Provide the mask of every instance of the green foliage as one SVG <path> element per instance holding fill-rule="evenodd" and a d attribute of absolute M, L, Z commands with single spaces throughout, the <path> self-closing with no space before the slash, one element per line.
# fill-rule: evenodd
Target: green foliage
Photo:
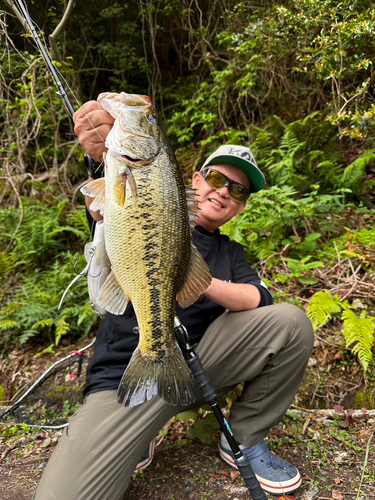
<path fill-rule="evenodd" d="M 345 210 L 344 195 L 339 192 L 335 195 L 318 195 L 319 186 L 311 186 L 313 191 L 298 198 L 296 190 L 288 186 L 279 187 L 274 186 L 253 195 L 250 199 L 245 210 L 229 222 L 222 228 L 222 232 L 243 245 L 247 256 L 250 262 L 255 262 L 267 259 L 269 269 L 275 263 L 278 257 L 275 255 L 283 250 L 288 252 L 288 257 L 296 259 L 304 258 L 315 250 L 317 242 L 321 235 L 329 232 L 331 236 L 341 232 Z M 329 217 L 333 211 L 337 214 L 335 218 Z"/>
<path fill-rule="evenodd" d="M 186 412 L 181 413 L 176 417 L 180 420 L 187 420 L 194 419 L 193 424 L 189 428 L 187 432 L 187 437 L 191 439 L 198 439 L 204 443 L 211 443 L 214 438 L 214 431 L 220 427 L 216 418 L 212 411 L 204 411 L 202 408 L 194 410 L 190 410 Z"/>
<path fill-rule="evenodd" d="M 325 290 L 317 292 L 311 299 L 306 312 L 310 319 L 315 330 L 320 326 L 325 324 L 334 317 L 341 313 L 341 320 L 343 320 L 342 332 L 346 341 L 346 347 L 351 349 L 353 354 L 357 355 L 362 364 L 364 371 L 368 371 L 369 365 L 373 359 L 373 354 L 372 350 L 375 343 L 375 317 L 368 315 L 367 311 L 362 311 L 359 316 L 352 311 L 353 307 L 346 301 L 342 302 L 340 297 L 337 296 L 333 297 L 330 292 Z"/>
<path fill-rule="evenodd" d="M 330 239 L 318 249 L 318 258 L 330 262 L 335 261 L 338 257 L 344 259 L 350 258 L 355 259 L 360 262 L 362 267 L 367 270 L 372 277 L 374 270 L 373 250 L 375 246 L 375 228 L 371 227 L 370 228 L 364 227 L 360 229 L 351 229 L 345 225 L 342 230 L 341 234 L 337 237 Z M 345 224 L 349 224 L 351 216 L 363 218 L 366 225 L 371 225 L 374 217 L 374 211 L 366 210 L 362 212 L 357 211 L 353 213 L 349 213 Z"/>
<path fill-rule="evenodd" d="M 260 262 L 263 278 L 276 288 L 276 296 L 300 304 L 323 285 L 319 267 L 332 265 L 339 258 L 357 260 L 369 276 L 373 276 L 374 158 L 374 47 L 375 7 L 368 0 L 299 0 L 291 2 L 192 2 L 185 0 L 162 0 L 157 2 L 78 1 L 58 43 L 62 58 L 57 65 L 83 102 L 96 97 L 101 91 L 122 91 L 150 94 L 164 122 L 169 124 L 169 136 L 178 146 L 177 155 L 188 178 L 219 143 L 250 144 L 270 188 L 251 197 L 247 209 L 225 227 L 224 232 L 243 244 L 251 264 Z M 63 291 L 72 278 L 75 260 L 79 271 L 85 265 L 81 250 L 90 237 L 83 207 L 75 210 L 69 205 L 86 173 L 72 124 L 42 60 L 28 37 L 19 37 L 20 25 L 15 17 L 0 13 L 2 64 L 0 124 L 0 201 L 0 276 L 3 284 L 0 294 L 0 345 L 19 343 L 38 338 L 46 345 L 58 343 L 63 336 L 88 332 L 96 320 L 90 308 L 84 277 L 69 293 L 60 312 L 56 309 Z M 43 10 L 30 6 L 32 15 L 47 37 L 61 19 L 65 2 L 48 0 Z M 316 322 L 342 317 L 350 309 L 332 297 L 315 295 L 324 309 L 315 308 Z M 370 319 L 372 299 L 364 301 L 369 313 L 359 321 Z M 364 345 L 359 333 L 350 348 Z"/>
<path fill-rule="evenodd" d="M 306 273 L 319 267 L 324 267 L 324 263 L 319 261 L 309 262 L 312 256 L 308 256 L 302 259 L 298 259 L 286 258 L 282 259 L 287 265 L 290 270 L 290 274 L 278 275 L 277 278 L 279 282 L 285 283 L 289 279 L 296 277 L 300 283 L 304 285 L 312 285 L 317 283 L 317 280 L 309 275 L 306 276 Z M 307 243 L 309 240 L 309 235 L 306 239 Z M 317 235 L 311 235 L 314 236 L 320 236 L 319 234 Z"/>
<path fill-rule="evenodd" d="M 365 371 L 368 369 L 369 365 L 373 358 L 372 348 L 373 348 L 375 341 L 374 333 L 375 331 L 375 317 L 367 317 L 367 311 L 362 311 L 359 317 L 352 311 L 347 309 L 343 312 L 342 319 L 344 320 L 343 327 L 343 331 L 346 342 L 347 348 L 352 347 L 353 354 L 357 354 L 359 359 L 361 362 Z"/>
<path fill-rule="evenodd" d="M 366 168 L 369 164 L 375 157 L 375 150 L 373 149 L 365 152 L 356 159 L 356 160 L 346 167 L 344 171 L 340 180 L 340 186 L 349 188 L 353 191 L 357 192 L 366 187 L 371 188 L 375 185 L 374 181 L 369 181 L 363 186 L 361 185 L 366 175 Z"/>
<path fill-rule="evenodd" d="M 299 0 L 294 2 L 271 3 L 261 7 L 239 2 L 231 7 L 227 7 L 224 29 L 217 31 L 216 38 L 211 44 L 210 51 L 201 55 L 201 64 L 210 69 L 210 77 L 205 76 L 199 88 L 190 99 L 183 102 L 183 112 L 177 112 L 173 120 L 176 133 L 180 141 L 190 140 L 192 132 L 196 137 L 198 129 L 206 138 L 238 122 L 249 124 L 259 115 L 265 117 L 275 114 L 289 119 L 309 114 L 311 110 L 318 108 L 324 112 L 329 122 L 339 126 L 341 134 L 356 138 L 366 137 L 373 128 L 372 120 L 375 110 L 371 88 L 373 84 L 372 62 L 374 58 L 374 48 L 370 40 L 375 21 L 373 5 L 369 1 L 340 2 L 339 10 L 336 0 L 318 0 L 311 2 Z"/>
<path fill-rule="evenodd" d="M 311 321 L 315 331 L 319 326 L 323 325 L 330 320 L 333 316 L 337 316 L 343 310 L 343 305 L 340 301 L 340 297 L 333 297 L 330 292 L 326 291 L 318 291 L 311 299 L 308 306 L 307 310 L 307 314 Z"/>
<path fill-rule="evenodd" d="M 370 166 L 375 158 L 375 149 L 369 150 L 362 154 L 353 162 L 348 165 L 345 158 L 341 159 L 338 150 L 337 129 L 324 120 L 321 114 L 316 112 L 302 119 L 286 124 L 276 117 L 269 120 L 262 129 L 253 127 L 255 135 L 251 147 L 261 167 L 265 172 L 271 185 L 287 185 L 295 187 L 301 193 L 309 191 L 312 185 L 319 184 L 321 193 L 332 193 L 332 190 L 353 193 L 357 196 L 364 195 L 374 186 L 371 181 L 363 182 L 366 177 L 366 168 Z"/>
<path fill-rule="evenodd" d="M 2 65 L 2 79 L 0 85 L 0 130 L 0 149 L 1 163 L 0 170 L 2 197 L 11 205 L 15 204 L 14 191 L 21 186 L 24 194 L 30 188 L 28 194 L 34 194 L 31 183 L 25 184 L 28 179 L 38 184 L 40 178 L 48 179 L 48 170 L 54 168 L 55 172 L 55 183 L 58 178 L 62 188 L 63 182 L 63 168 L 58 169 L 58 165 L 70 152 L 74 145 L 71 141 L 72 125 L 67 112 L 60 97 L 56 95 L 56 90 L 46 69 L 42 56 L 33 50 L 34 54 L 30 54 L 25 50 L 18 50 L 10 38 L 0 12 L 0 49 L 4 55 Z"/>
<path fill-rule="evenodd" d="M 24 200 L 22 224 L 18 227 L 21 214 L 20 210 L 10 208 L 0 210 L 0 228 L 3 238 L 0 244 L 0 249 L 9 248 L 9 265 L 5 268 L 0 268 L 0 273 L 4 281 L 0 311 L 0 344 L 4 346 L 17 342 L 21 345 L 36 336 L 57 346 L 62 336 L 69 334 L 73 336 L 88 334 L 96 321 L 96 317 L 92 311 L 88 296 L 86 278 L 82 278 L 68 294 L 59 312 L 58 306 L 64 290 L 73 278 L 75 265 L 80 270 L 87 265 L 82 252 L 83 244 L 89 240 L 89 230 L 85 215 L 84 207 L 68 209 L 67 200 L 52 199 Z"/>

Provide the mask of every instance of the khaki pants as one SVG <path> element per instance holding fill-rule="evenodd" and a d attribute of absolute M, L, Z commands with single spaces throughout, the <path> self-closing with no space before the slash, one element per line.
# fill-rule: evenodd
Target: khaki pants
<path fill-rule="evenodd" d="M 267 435 L 270 428 L 282 419 L 299 388 L 313 344 L 313 331 L 309 320 L 303 311 L 289 304 L 279 304 L 242 312 L 226 312 L 210 326 L 196 349 L 211 381 L 220 397 L 241 382 L 246 380 L 243 394 L 232 406 L 229 422 L 236 439 L 247 447 L 254 445 Z M 169 419 L 186 408 L 172 407 L 157 397 L 137 407 L 125 408 L 116 401 L 117 391 L 111 390 L 90 394 L 80 409 L 70 418 L 69 425 L 50 459 L 35 495 L 35 500 L 121 500 L 131 479 L 134 469 L 147 446 Z M 198 398 L 194 406 L 203 404 L 202 398 Z"/>

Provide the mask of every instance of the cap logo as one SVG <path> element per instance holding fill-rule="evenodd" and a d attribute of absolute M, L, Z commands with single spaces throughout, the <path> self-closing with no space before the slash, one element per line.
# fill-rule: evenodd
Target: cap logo
<path fill-rule="evenodd" d="M 238 149 L 230 148 L 229 152 L 227 153 L 230 154 L 235 155 L 248 161 L 252 163 L 255 162 L 254 158 L 250 153 L 245 151 L 245 152 L 240 149 Z"/>

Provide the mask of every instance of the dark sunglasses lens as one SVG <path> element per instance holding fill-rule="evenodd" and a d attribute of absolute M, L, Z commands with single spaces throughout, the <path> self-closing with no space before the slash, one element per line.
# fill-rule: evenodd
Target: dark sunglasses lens
<path fill-rule="evenodd" d="M 204 178 L 209 185 L 215 189 L 219 189 L 225 186 L 228 186 L 229 195 L 233 200 L 241 203 L 246 201 L 250 194 L 246 188 L 240 184 L 229 180 L 225 175 L 218 171 L 208 169 L 203 172 Z"/>
<path fill-rule="evenodd" d="M 217 171 L 211 170 L 207 170 L 205 173 L 204 177 L 207 183 L 212 187 L 217 189 L 223 187 L 227 182 L 227 181 L 224 175 Z"/>
<path fill-rule="evenodd" d="M 245 202 L 249 196 L 249 192 L 242 186 L 238 184 L 231 184 L 229 188 L 229 193 L 232 198 L 236 201 L 243 202 Z"/>

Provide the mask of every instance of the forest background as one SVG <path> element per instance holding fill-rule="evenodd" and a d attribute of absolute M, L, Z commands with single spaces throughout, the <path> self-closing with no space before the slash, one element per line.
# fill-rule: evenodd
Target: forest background
<path fill-rule="evenodd" d="M 179 0 L 108 2 L 79 0 L 60 24 L 68 4 L 66 0 L 28 1 L 29 13 L 43 32 L 57 66 L 71 90 L 70 96 L 76 110 L 80 104 L 107 90 L 151 95 L 188 183 L 207 155 L 223 143 L 249 145 L 267 179 L 267 189 L 251 197 L 246 210 L 224 228 L 224 232 L 244 245 L 247 257 L 271 288 L 276 301 L 291 302 L 307 311 L 316 329 L 316 350 L 325 356 L 319 371 L 326 375 L 333 367 L 358 373 L 370 396 L 362 395 L 361 406 L 373 408 L 375 303 L 374 299 L 375 213 L 375 74 L 375 8 L 369 0 L 308 0 L 255 2 Z M 4 356 L 18 348 L 50 353 L 65 339 L 70 342 L 94 336 L 99 321 L 90 308 L 85 279 L 78 281 L 58 311 L 61 295 L 74 276 L 74 267 L 84 269 L 83 247 L 91 238 L 79 189 L 87 178 L 83 156 L 67 112 L 43 60 L 12 8 L 13 0 L 2 0 L 0 14 L 0 117 L 1 125 L 0 138 L 0 347 Z M 320 396 L 325 406 L 341 403 L 339 391 Z M 13 397 L 1 388 L 4 400 Z M 314 406 L 322 403 L 314 394 Z"/>

